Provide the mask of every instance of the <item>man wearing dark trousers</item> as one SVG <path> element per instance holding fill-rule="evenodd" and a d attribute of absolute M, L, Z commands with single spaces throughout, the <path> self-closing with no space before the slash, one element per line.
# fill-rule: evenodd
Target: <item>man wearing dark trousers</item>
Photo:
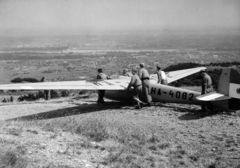
<path fill-rule="evenodd" d="M 101 104 L 99 105 L 104 104 L 105 104 L 104 100 L 105 90 L 98 90 L 98 97 L 97 104 Z M 97 79 L 99 80 L 103 80 L 110 79 L 110 77 L 109 77 L 105 74 L 104 74 L 102 69 L 100 68 L 99 67 L 98 72 Z"/>
<path fill-rule="evenodd" d="M 50 100 L 51 98 L 51 90 L 44 90 L 44 96 L 45 100 Z M 46 82 L 45 77 L 41 77 L 43 78 L 39 81 L 42 82 Z"/>

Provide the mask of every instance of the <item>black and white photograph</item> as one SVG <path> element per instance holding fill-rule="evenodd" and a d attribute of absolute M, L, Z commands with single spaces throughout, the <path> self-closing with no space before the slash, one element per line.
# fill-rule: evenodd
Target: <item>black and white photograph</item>
<path fill-rule="evenodd" d="M 0 168 L 240 168 L 240 0 L 235 0 L 0 0 Z"/>

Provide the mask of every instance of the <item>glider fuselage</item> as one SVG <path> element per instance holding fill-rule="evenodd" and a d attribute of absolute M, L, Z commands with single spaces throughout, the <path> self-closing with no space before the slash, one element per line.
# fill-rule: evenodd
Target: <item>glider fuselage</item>
<path fill-rule="evenodd" d="M 200 101 L 195 98 L 201 94 L 198 92 L 193 91 L 185 89 L 175 87 L 171 86 L 158 84 L 152 81 L 150 81 L 150 93 L 154 102 L 164 102 L 173 103 L 192 104 L 201 104 L 201 102 Z M 114 90 L 106 90 L 105 95 L 106 98 L 121 101 L 132 101 L 133 99 L 133 90 L 118 90 L 120 91 Z M 142 94 L 140 95 L 140 99 L 144 101 L 144 98 Z"/>

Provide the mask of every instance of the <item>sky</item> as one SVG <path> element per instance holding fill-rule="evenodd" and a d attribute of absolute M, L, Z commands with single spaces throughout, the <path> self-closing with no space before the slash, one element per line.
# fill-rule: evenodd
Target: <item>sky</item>
<path fill-rule="evenodd" d="M 223 28 L 240 30 L 240 0 L 0 0 L 0 30 L 23 30 L 27 31 L 31 30 L 38 31 L 56 31 L 60 30 L 71 31 L 81 30 L 98 31 L 113 31 L 136 30 L 161 29 L 171 28 L 178 29 L 219 29 Z"/>

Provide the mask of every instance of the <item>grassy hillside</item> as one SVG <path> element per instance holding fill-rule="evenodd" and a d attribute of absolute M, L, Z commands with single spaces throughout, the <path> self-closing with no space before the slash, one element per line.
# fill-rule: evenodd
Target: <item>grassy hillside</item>
<path fill-rule="evenodd" d="M 71 168 L 84 167 L 144 168 L 151 167 L 159 168 L 164 167 L 168 168 L 177 167 L 191 168 L 193 167 L 206 168 L 235 167 L 240 165 L 240 135 L 238 129 L 240 125 L 240 112 L 224 113 L 212 116 L 201 117 L 198 112 L 199 107 L 192 105 L 162 104 L 156 104 L 152 107 L 140 110 L 136 110 L 131 104 L 126 104 L 108 101 L 107 106 L 99 106 L 95 105 L 96 97 L 84 99 L 69 98 L 52 100 L 48 102 L 34 102 L 22 104 L 17 104 L 9 106 L 1 104 L 0 111 L 5 113 L 11 116 L 11 112 L 16 114 L 25 113 L 24 117 L 19 117 L 14 120 L 4 121 L 0 122 L 0 150 L 3 151 L 0 155 L 0 167 L 12 167 L 16 168 L 20 167 L 24 168 L 29 167 L 42 167 L 46 168 L 53 167 Z"/>

